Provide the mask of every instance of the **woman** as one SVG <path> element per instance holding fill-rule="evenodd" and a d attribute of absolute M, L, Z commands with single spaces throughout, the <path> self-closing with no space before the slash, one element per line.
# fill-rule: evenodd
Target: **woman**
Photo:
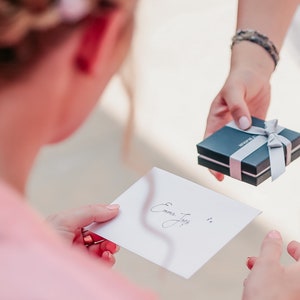
<path fill-rule="evenodd" d="M 113 254 L 117 249 L 116 245 L 107 241 L 94 246 L 93 236 L 84 234 L 80 229 L 93 221 L 106 222 L 118 214 L 118 207 L 100 205 L 90 206 L 49 217 L 48 221 L 60 234 L 61 238 L 26 204 L 24 193 L 27 179 L 38 152 L 44 145 L 62 140 L 78 128 L 93 108 L 111 76 L 116 72 L 125 56 L 131 37 L 133 25 L 133 11 L 136 4 L 134 0 L 105 1 L 87 0 L 62 0 L 58 1 L 38 0 L 0 0 L 0 179 L 0 299 L 108 299 L 153 299 L 152 294 L 142 291 L 106 267 L 114 262 Z M 261 256 L 250 258 L 248 264 L 254 275 L 247 280 L 244 299 L 275 299 L 262 296 L 258 298 L 256 292 L 259 287 L 273 276 L 266 276 L 265 265 L 266 249 L 277 248 L 266 258 L 276 254 L 272 262 L 275 266 L 279 265 L 278 259 L 282 242 L 278 234 L 274 233 L 267 237 L 263 247 Z M 291 251 L 295 258 L 299 258 L 298 245 L 294 244 Z M 109 265 L 95 259 L 94 254 L 100 255 Z M 88 245 L 92 256 L 88 256 L 83 242 Z M 276 284 L 285 278 L 277 276 Z M 269 291 L 264 285 L 259 291 Z M 283 271 L 279 275 L 286 275 Z"/>
<path fill-rule="evenodd" d="M 37 155 L 44 145 L 57 142 L 67 137 L 81 125 L 95 105 L 107 83 L 120 66 L 126 54 L 131 39 L 134 16 L 135 0 L 104 1 L 88 0 L 57 1 L 45 0 L 0 0 L 0 207 L 0 299 L 153 299 L 153 295 L 143 292 L 107 267 L 114 263 L 113 253 L 117 251 L 117 246 L 107 241 L 94 245 L 93 236 L 84 234 L 80 229 L 94 221 L 105 222 L 118 215 L 118 207 L 101 205 L 90 206 L 49 217 L 48 221 L 60 234 L 62 239 L 27 205 L 25 198 L 25 188 L 29 173 Z M 96 255 L 101 257 L 103 261 L 95 260 Z M 87 247 L 91 255 L 87 255 Z"/>

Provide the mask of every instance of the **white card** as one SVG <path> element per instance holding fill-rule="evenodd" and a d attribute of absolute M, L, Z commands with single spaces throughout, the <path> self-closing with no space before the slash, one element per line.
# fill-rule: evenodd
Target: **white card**
<path fill-rule="evenodd" d="M 227 243 L 258 215 L 260 211 L 189 181 L 166 171 L 154 167 L 150 172 L 136 182 L 113 202 L 120 204 L 120 214 L 114 219 L 104 224 L 92 224 L 88 229 L 105 238 L 185 278 L 189 278 L 211 258 Z"/>

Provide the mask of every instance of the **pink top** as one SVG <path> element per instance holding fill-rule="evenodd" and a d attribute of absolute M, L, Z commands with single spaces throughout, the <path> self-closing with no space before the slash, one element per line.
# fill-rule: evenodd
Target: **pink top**
<path fill-rule="evenodd" d="M 19 194 L 10 188 L 7 184 L 0 182 L 0 299 L 10 300 L 14 299 L 19 300 L 49 299 L 54 300 L 66 299 L 79 300 L 87 299 L 120 300 L 130 300 L 155 299 L 153 294 L 141 290 L 98 260 L 87 255 L 80 250 L 66 246 L 46 224 L 44 220 L 33 211 Z"/>

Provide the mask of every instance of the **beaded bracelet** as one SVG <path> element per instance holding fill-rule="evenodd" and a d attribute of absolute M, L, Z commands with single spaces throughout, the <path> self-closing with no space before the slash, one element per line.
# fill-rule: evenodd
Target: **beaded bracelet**
<path fill-rule="evenodd" d="M 265 49 L 271 57 L 274 62 L 275 66 L 274 69 L 275 69 L 279 60 L 279 56 L 278 51 L 274 44 L 270 41 L 268 37 L 254 30 L 248 29 L 250 30 L 238 30 L 232 39 L 231 49 L 235 44 L 240 42 L 243 41 L 248 41 L 259 45 Z"/>

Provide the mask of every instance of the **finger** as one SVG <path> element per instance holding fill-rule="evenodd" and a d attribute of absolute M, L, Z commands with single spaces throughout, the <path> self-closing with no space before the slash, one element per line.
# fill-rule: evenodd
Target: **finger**
<path fill-rule="evenodd" d="M 106 239 L 99 235 L 95 233 L 88 230 L 86 230 L 85 232 L 84 230 L 84 235 L 90 235 L 94 242 L 97 242 L 106 240 Z"/>
<path fill-rule="evenodd" d="M 229 92 L 225 95 L 224 96 L 226 104 L 227 102 L 228 108 L 236 124 L 239 128 L 243 130 L 248 129 L 251 125 L 251 115 L 248 106 L 244 100 L 245 96 L 245 92 L 243 87 L 241 86 L 236 86 L 233 88 L 227 89 Z"/>
<path fill-rule="evenodd" d="M 88 247 L 88 253 L 93 257 L 99 258 L 104 262 L 111 266 L 114 264 L 115 264 L 116 260 L 113 254 L 110 252 L 108 250 L 103 252 L 102 250 L 101 250 L 99 245 L 92 245 Z"/>
<path fill-rule="evenodd" d="M 85 236 L 89 236 L 90 240 L 91 238 L 91 244 L 88 246 L 90 247 L 94 245 L 98 245 L 99 249 L 103 251 L 109 251 L 113 254 L 119 251 L 120 247 L 116 244 L 115 243 L 105 239 L 102 237 L 94 233 L 89 231 L 85 231 Z"/>
<path fill-rule="evenodd" d="M 99 256 L 99 252 L 100 246 L 99 244 L 92 244 L 94 245 L 89 245 L 91 246 L 87 247 L 88 252 L 91 254 L 96 255 L 94 256 Z"/>
<path fill-rule="evenodd" d="M 227 104 L 219 93 L 214 100 L 212 102 L 207 119 L 205 132 L 204 134 L 204 138 L 206 138 L 221 128 L 233 118 L 230 115 L 229 110 Z"/>
<path fill-rule="evenodd" d="M 223 174 L 213 170 L 209 169 L 209 171 L 218 181 L 222 181 L 224 180 L 224 176 Z"/>
<path fill-rule="evenodd" d="M 112 255 L 109 251 L 105 251 L 105 253 L 104 251 L 101 257 L 103 260 L 111 266 L 115 264 L 116 260 L 113 254 Z"/>
<path fill-rule="evenodd" d="M 300 259 L 300 243 L 296 241 L 293 241 L 289 243 L 287 247 L 287 250 L 291 257 L 292 257 L 297 261 L 299 261 Z"/>
<path fill-rule="evenodd" d="M 103 251 L 101 250 L 99 245 L 91 245 L 88 249 L 89 254 L 93 256 L 94 257 L 100 258 L 103 261 L 109 264 L 109 265 L 113 265 L 114 264 L 116 260 L 114 256 L 110 251 L 106 250 L 107 251 Z"/>
<path fill-rule="evenodd" d="M 108 251 L 113 254 L 117 253 L 120 249 L 119 245 L 116 244 L 110 241 L 106 240 L 103 241 L 99 243 L 95 243 L 90 245 L 88 245 L 87 249 L 91 252 L 93 252 L 101 255 L 103 252 Z"/>
<path fill-rule="evenodd" d="M 249 270 L 253 270 L 252 269 L 255 263 L 257 258 L 255 257 L 248 257 L 246 264 Z"/>
<path fill-rule="evenodd" d="M 117 252 L 118 250 L 119 252 L 119 246 L 114 243 L 110 241 L 107 240 L 105 241 L 100 244 L 100 248 L 103 252 L 108 251 L 113 254 Z"/>
<path fill-rule="evenodd" d="M 71 210 L 60 213 L 53 216 L 50 220 L 55 225 L 59 226 L 59 228 L 67 228 L 67 230 L 74 231 L 79 228 L 86 226 L 94 222 L 104 222 L 109 220 L 113 218 L 118 214 L 119 210 L 119 205 L 109 205 L 95 204 L 93 205 L 89 205 Z"/>
<path fill-rule="evenodd" d="M 280 258 L 282 253 L 282 239 L 280 233 L 277 231 L 273 230 L 268 233 L 265 238 L 263 242 L 261 247 L 260 256 L 259 256 L 262 260 L 275 261 L 279 261 Z"/>

